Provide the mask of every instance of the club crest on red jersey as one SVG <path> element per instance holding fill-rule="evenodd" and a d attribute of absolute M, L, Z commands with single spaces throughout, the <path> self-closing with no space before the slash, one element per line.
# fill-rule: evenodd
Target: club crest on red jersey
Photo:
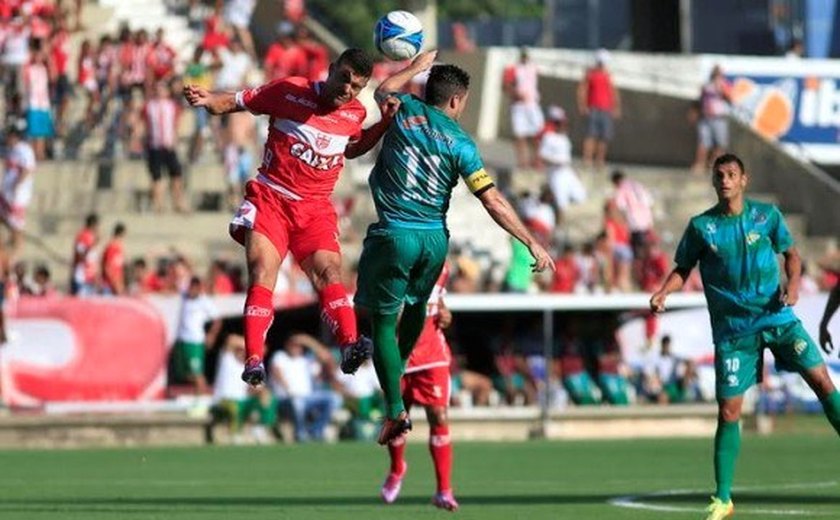
<path fill-rule="evenodd" d="M 318 133 L 315 142 L 317 149 L 322 150 L 329 146 L 331 139 L 329 136 Z"/>

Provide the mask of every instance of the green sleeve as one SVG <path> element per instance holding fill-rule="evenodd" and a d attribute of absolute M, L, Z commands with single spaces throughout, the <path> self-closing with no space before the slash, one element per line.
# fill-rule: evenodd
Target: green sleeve
<path fill-rule="evenodd" d="M 692 220 L 686 229 L 678 245 L 675 256 L 675 262 L 677 267 L 681 270 L 691 270 L 699 260 L 703 250 L 704 243 Z"/>
<path fill-rule="evenodd" d="M 774 205 L 771 220 L 772 227 L 769 235 L 775 252 L 778 253 L 782 253 L 788 250 L 794 245 L 794 241 L 785 221 L 784 217 L 780 211 Z"/>

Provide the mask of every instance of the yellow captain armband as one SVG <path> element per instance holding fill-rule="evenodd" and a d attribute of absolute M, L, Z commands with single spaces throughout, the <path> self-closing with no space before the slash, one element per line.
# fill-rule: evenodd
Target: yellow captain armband
<path fill-rule="evenodd" d="M 465 181 L 471 192 L 475 195 L 479 195 L 488 189 L 494 186 L 493 180 L 487 172 L 482 168 L 466 177 Z"/>

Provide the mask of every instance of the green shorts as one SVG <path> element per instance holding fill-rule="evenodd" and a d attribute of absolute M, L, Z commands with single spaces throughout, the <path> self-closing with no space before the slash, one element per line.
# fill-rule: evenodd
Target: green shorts
<path fill-rule="evenodd" d="M 578 405 L 586 405 L 597 404 L 598 401 L 594 392 L 594 384 L 591 378 L 587 372 L 579 372 L 581 373 L 567 375 L 563 377 L 563 384 L 568 393 L 571 400 Z"/>
<path fill-rule="evenodd" d="M 823 364 L 823 359 L 815 343 L 797 320 L 783 325 L 766 328 L 757 333 L 724 341 L 718 344 L 715 349 L 716 393 L 718 399 L 736 397 L 744 394 L 751 386 L 760 381 L 763 368 L 763 350 L 768 347 L 774 355 L 777 369 L 800 373 Z"/>
<path fill-rule="evenodd" d="M 613 405 L 628 405 L 629 401 L 628 386 L 627 381 L 622 375 L 611 373 L 605 373 L 598 376 L 599 387 L 601 388 L 604 400 Z"/>
<path fill-rule="evenodd" d="M 194 343 L 178 341 L 173 348 L 172 355 L 172 374 L 175 381 L 173 382 L 182 383 L 191 382 L 196 377 L 204 374 L 205 354 L 205 347 L 204 343 Z"/>
<path fill-rule="evenodd" d="M 404 303 L 408 305 L 423 304 L 427 301 L 445 262 L 448 251 L 448 234 L 444 229 L 422 230 L 384 227 L 378 224 L 373 224 L 368 229 L 359 263 L 359 271 L 355 304 L 373 311 L 384 314 L 398 313 Z"/>

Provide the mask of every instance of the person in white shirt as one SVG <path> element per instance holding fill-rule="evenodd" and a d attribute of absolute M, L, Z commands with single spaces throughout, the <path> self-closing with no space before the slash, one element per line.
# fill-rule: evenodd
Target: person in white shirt
<path fill-rule="evenodd" d="M 510 98 L 511 121 L 512 131 L 516 141 L 516 151 L 518 166 L 523 167 L 529 166 L 538 167 L 542 166 L 537 152 L 537 138 L 544 124 L 544 117 L 539 102 L 538 75 L 537 66 L 530 61 L 527 50 L 523 48 L 520 52 L 520 58 L 519 62 L 506 68 L 504 72 L 503 85 L 505 92 Z"/>
<path fill-rule="evenodd" d="M 205 356 L 205 351 L 214 344 L 221 327 L 218 310 L 209 298 L 205 295 L 202 279 L 194 275 L 190 280 L 188 289 L 184 295 L 176 335 L 176 341 L 172 354 L 173 358 L 172 367 L 173 382 L 180 383 L 187 383 L 193 386 L 197 393 L 205 393 L 207 389 L 207 384 L 204 372 Z M 205 333 L 205 326 L 206 322 L 212 322 L 209 328 Z"/>
<path fill-rule="evenodd" d="M 279 400 L 281 405 L 290 408 L 294 425 L 296 442 L 303 442 L 310 439 L 323 440 L 325 428 L 332 418 L 332 414 L 338 403 L 335 395 L 329 390 L 324 391 L 316 386 L 317 379 L 323 375 L 331 380 L 335 370 L 335 362 L 328 348 L 312 336 L 305 334 L 294 334 L 285 341 L 283 350 L 277 351 L 270 360 L 270 380 L 274 396 Z"/>
<path fill-rule="evenodd" d="M 585 201 L 587 194 L 585 188 L 571 165 L 572 157 L 572 145 L 567 133 L 568 123 L 565 111 L 560 106 L 551 106 L 548 110 L 548 125 L 540 143 L 539 156 L 547 167 L 549 179 L 549 186 L 554 196 L 556 206 L 561 215 L 571 204 Z"/>
<path fill-rule="evenodd" d="M 25 213 L 33 195 L 34 184 L 33 177 L 36 165 L 35 153 L 31 145 L 24 139 L 20 130 L 12 126 L 6 132 L 7 145 L 5 159 L 5 165 L 2 181 L 2 192 L 0 196 L 0 218 L 10 233 L 10 256 L 14 257 L 22 245 L 22 233 L 25 223 Z"/>

